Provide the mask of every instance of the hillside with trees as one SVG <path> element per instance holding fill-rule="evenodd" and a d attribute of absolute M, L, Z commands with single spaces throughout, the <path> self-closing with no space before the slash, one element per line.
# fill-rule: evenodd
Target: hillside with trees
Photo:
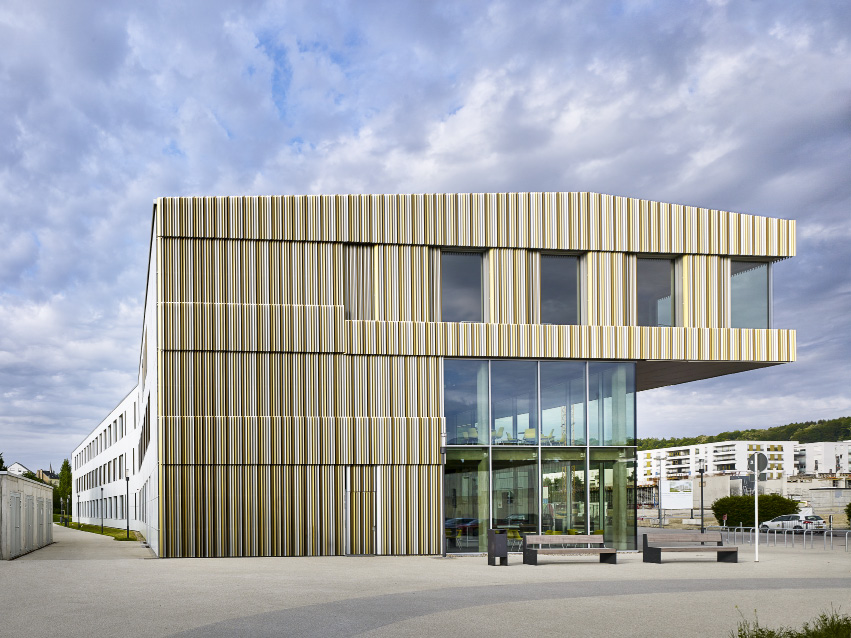
<path fill-rule="evenodd" d="M 654 438 L 654 437 L 638 439 L 638 450 L 645 450 L 719 442 L 731 440 L 744 440 L 797 441 L 801 443 L 808 443 L 825 441 L 829 442 L 847 440 L 851 440 L 851 416 L 792 424 L 761 429 L 735 430 L 720 433 L 716 435 L 702 435 L 691 437 Z"/>

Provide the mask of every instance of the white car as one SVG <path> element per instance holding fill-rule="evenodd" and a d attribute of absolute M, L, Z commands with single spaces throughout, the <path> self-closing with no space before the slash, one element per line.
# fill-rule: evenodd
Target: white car
<path fill-rule="evenodd" d="M 786 529 L 790 529 L 798 531 L 813 530 L 824 530 L 826 526 L 824 519 L 816 515 L 791 514 L 776 517 L 760 524 L 760 530 Z"/>

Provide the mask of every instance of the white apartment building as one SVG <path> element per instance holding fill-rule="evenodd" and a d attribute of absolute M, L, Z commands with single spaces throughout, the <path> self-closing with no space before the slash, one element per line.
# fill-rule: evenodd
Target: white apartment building
<path fill-rule="evenodd" d="M 779 479 L 795 473 L 795 452 L 797 443 L 792 441 L 726 441 L 721 442 L 639 451 L 638 484 L 652 484 L 660 477 L 660 469 L 664 467 L 664 476 L 669 479 L 687 478 L 697 476 L 701 461 L 705 462 L 706 475 L 739 475 L 747 472 L 749 457 L 755 452 L 762 452 L 768 456 L 768 466 L 765 472 L 766 480 Z"/>
<path fill-rule="evenodd" d="M 851 473 L 851 466 L 849 466 L 849 456 L 851 456 L 851 441 L 842 441 L 840 442 L 819 442 L 800 444 L 795 445 L 795 466 L 797 474 L 817 475 L 821 474 L 838 475 Z"/>

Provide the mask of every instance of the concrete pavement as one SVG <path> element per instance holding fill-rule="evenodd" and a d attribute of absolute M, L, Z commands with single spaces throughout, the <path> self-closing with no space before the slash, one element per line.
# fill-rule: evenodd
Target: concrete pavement
<path fill-rule="evenodd" d="M 537 567 L 523 566 L 518 555 L 511 555 L 508 567 L 488 567 L 484 557 L 366 557 L 145 560 L 153 555 L 138 543 L 121 543 L 103 537 L 54 526 L 55 544 L 14 561 L 0 563 L 0 635 L 120 635 L 128 633 L 156 636 L 409 636 L 440 635 L 486 636 L 552 634 L 617 637 L 656 636 L 727 636 L 742 616 L 752 621 L 755 609 L 762 624 L 800 624 L 832 606 L 851 613 L 851 551 L 760 547 L 760 563 L 753 563 L 753 547 L 741 546 L 739 564 L 716 563 L 712 555 L 676 554 L 661 565 L 644 564 L 639 553 L 618 554 L 619 565 L 600 564 L 595 557 L 554 557 Z"/>

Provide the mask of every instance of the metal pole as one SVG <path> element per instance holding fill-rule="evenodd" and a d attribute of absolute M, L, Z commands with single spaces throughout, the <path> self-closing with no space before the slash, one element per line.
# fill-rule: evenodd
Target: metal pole
<path fill-rule="evenodd" d="M 103 518 L 104 513 L 103 492 L 103 487 L 101 487 L 101 497 L 99 505 L 100 509 L 101 519 L 101 534 L 103 534 L 104 525 Z"/>
<path fill-rule="evenodd" d="M 706 532 L 705 526 L 704 515 L 704 478 L 705 468 L 701 466 L 699 470 L 700 478 L 700 496 L 701 518 L 701 534 Z"/>
<path fill-rule="evenodd" d="M 126 476 L 126 498 L 125 502 L 126 528 L 126 537 L 129 541 L 129 471 L 127 471 Z"/>
<path fill-rule="evenodd" d="M 755 515 L 756 544 L 755 547 L 755 562 L 759 562 L 759 533 L 758 500 L 758 484 L 759 476 L 758 457 L 756 451 L 753 456 L 754 478 Z"/>

